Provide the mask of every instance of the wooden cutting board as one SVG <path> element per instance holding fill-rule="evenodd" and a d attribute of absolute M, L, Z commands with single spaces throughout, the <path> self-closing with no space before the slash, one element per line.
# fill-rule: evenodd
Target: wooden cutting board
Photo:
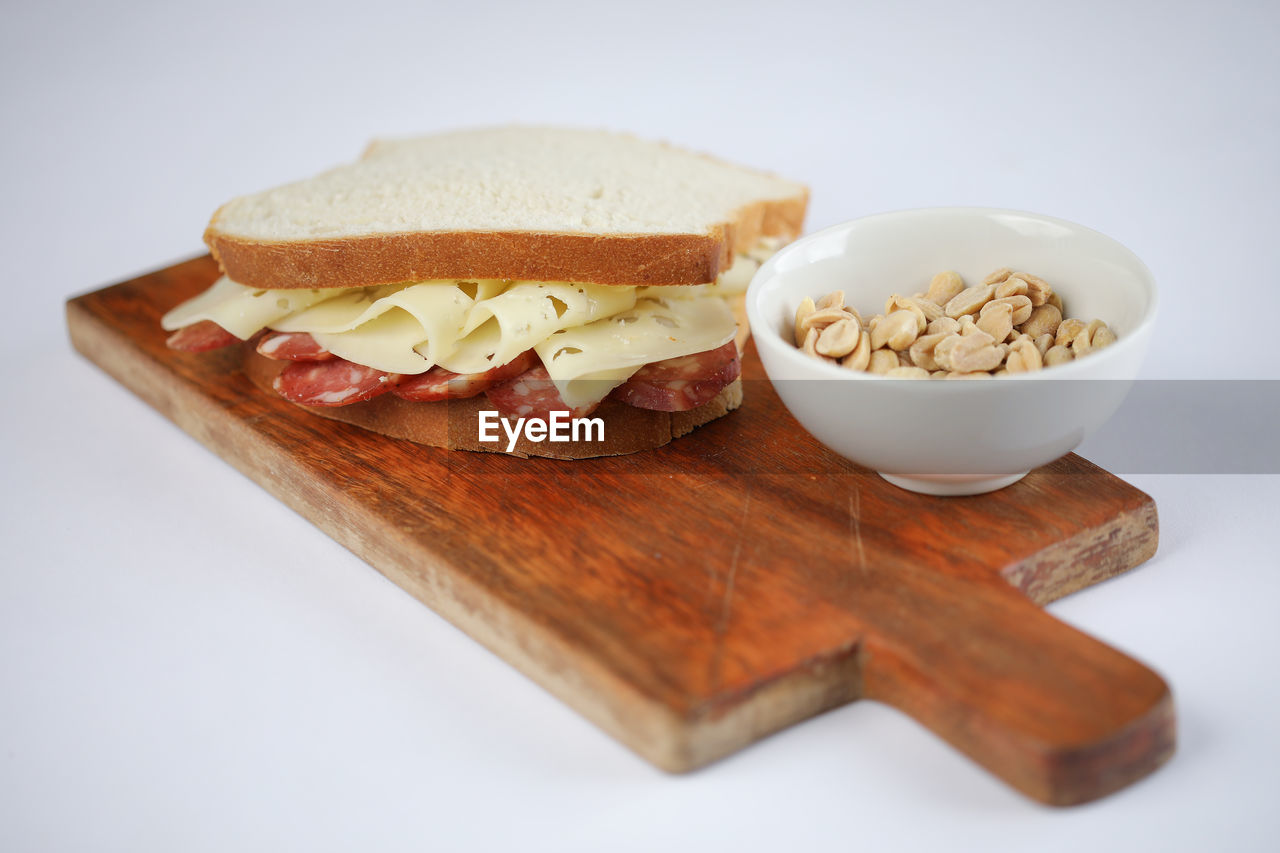
<path fill-rule="evenodd" d="M 747 400 L 741 409 L 663 448 L 638 455 L 568 462 L 426 448 L 315 417 L 250 386 L 231 351 L 187 355 L 166 350 L 158 321 L 164 311 L 213 282 L 217 266 L 205 256 L 69 301 L 68 322 L 75 348 L 186 431 L 388 577 L 654 764 L 675 772 L 696 768 L 826 709 L 863 697 L 898 707 L 1025 794 L 1052 804 L 1074 804 L 1102 796 L 1149 774 L 1173 753 L 1176 726 L 1169 688 L 1152 670 L 1044 613 L 1040 605 L 1136 566 L 1156 552 L 1158 519 L 1152 498 L 1074 455 L 1037 470 L 1012 487 L 978 497 L 938 498 L 908 493 L 826 451 L 795 423 L 772 391 L 752 350 L 743 360 Z"/>

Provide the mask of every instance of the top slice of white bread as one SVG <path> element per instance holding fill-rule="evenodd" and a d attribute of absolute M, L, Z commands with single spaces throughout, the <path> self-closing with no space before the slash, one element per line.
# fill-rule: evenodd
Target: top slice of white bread
<path fill-rule="evenodd" d="M 335 287 L 442 278 L 494 278 L 587 281 L 614 284 L 686 284 L 712 280 L 735 252 L 747 249 L 764 235 L 790 239 L 800 233 L 808 190 L 800 184 L 629 135 L 579 129 L 504 127 L 454 132 L 414 139 L 373 142 L 361 160 L 305 180 L 230 201 L 216 212 L 205 235 L 230 278 L 254 287 Z"/>

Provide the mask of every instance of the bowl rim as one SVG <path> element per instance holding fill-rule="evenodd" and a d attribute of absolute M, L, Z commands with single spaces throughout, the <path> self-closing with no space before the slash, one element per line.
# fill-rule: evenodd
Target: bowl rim
<path fill-rule="evenodd" d="M 1006 381 L 1051 380 L 1081 378 L 1078 374 L 1095 371 L 1140 345 L 1153 326 L 1159 307 L 1159 288 L 1150 269 L 1131 248 L 1105 233 L 1073 221 L 1021 209 L 977 206 L 934 206 L 892 210 L 867 215 L 839 222 L 802 236 L 781 248 L 757 269 L 748 285 L 745 302 L 753 339 L 768 338 L 767 346 L 790 352 L 782 357 L 826 375 L 856 381 L 885 381 L 893 378 L 849 369 L 811 358 L 793 344 L 787 344 L 761 315 L 760 295 L 765 283 L 775 277 L 779 261 L 829 234 L 848 231 L 872 220 L 895 219 L 931 213 L 967 214 L 988 217 L 999 215 L 1017 215 L 1091 234 L 1115 246 L 1133 263 L 1146 294 L 1146 309 L 1133 329 L 1110 346 L 1091 354 L 1089 358 L 1043 370 L 992 377 Z M 962 386 L 968 383 L 941 383 Z M 769 329 L 765 335 L 757 330 Z M 940 383 L 925 383 L 930 387 Z"/>

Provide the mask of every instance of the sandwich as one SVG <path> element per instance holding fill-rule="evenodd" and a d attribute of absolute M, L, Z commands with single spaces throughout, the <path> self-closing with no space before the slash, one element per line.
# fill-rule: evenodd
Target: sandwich
<path fill-rule="evenodd" d="M 161 320 L 171 349 L 193 354 L 230 345 L 244 349 L 244 374 L 264 393 L 276 394 L 314 415 L 339 420 L 390 436 L 443 447 L 571 458 L 631 452 L 656 447 L 733 410 L 741 403 L 740 348 L 747 332 L 740 296 L 762 260 L 801 231 L 808 198 L 804 185 L 662 144 L 615 133 L 573 129 L 504 127 L 372 143 L 358 161 L 298 182 L 233 200 L 215 211 L 204 237 L 223 274 L 207 291 L 171 309 Z"/>

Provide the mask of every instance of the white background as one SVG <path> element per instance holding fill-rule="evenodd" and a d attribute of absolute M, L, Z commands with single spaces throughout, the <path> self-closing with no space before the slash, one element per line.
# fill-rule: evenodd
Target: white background
<path fill-rule="evenodd" d="M 5 3 L 0 33 L 3 295 L 12 312 L 0 344 L 4 367 L 0 600 L 0 847 L 7 850 L 964 849 L 1274 849 L 1280 838 L 1280 736 L 1276 728 L 1280 477 L 1134 475 L 1161 507 L 1161 553 L 1138 571 L 1052 606 L 1054 614 L 1155 666 L 1173 685 L 1180 716 L 1179 754 L 1152 778 L 1095 805 L 1056 811 L 1023 800 L 896 711 L 860 702 L 793 728 L 691 776 L 669 777 L 647 765 L 320 534 L 70 351 L 61 314 L 64 298 L 200 252 L 204 222 L 220 202 L 354 158 L 368 138 L 516 120 L 628 129 L 807 181 L 813 189 L 810 229 L 885 209 L 948 204 L 1007 205 L 1076 220 L 1116 237 L 1149 263 L 1161 285 L 1164 305 L 1146 376 L 1276 378 L 1275 283 L 1280 264 L 1280 8 L 1274 3 L 694 3 L 257 3 Z"/>

